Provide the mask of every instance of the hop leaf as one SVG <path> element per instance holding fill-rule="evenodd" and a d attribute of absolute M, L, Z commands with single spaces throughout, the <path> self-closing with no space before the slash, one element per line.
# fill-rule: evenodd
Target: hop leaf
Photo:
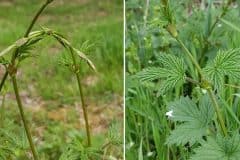
<path fill-rule="evenodd" d="M 210 101 L 208 97 L 207 96 L 203 96 L 200 100 L 199 104 L 199 108 L 190 98 L 186 97 L 183 97 L 179 100 L 170 104 L 169 105 L 169 110 L 173 110 L 173 114 L 172 119 L 173 120 L 177 122 L 183 122 L 183 123 L 179 125 L 176 129 L 172 131 L 170 136 L 167 139 L 166 143 L 170 145 L 174 144 L 179 145 L 184 145 L 189 142 L 191 144 L 193 144 L 200 141 L 202 137 L 206 135 L 207 133 L 208 126 L 211 121 L 213 117 L 214 111 Z"/>
<path fill-rule="evenodd" d="M 229 76 L 229 78 L 235 79 L 239 79 L 240 77 L 240 62 L 239 64 L 240 58 L 240 48 L 236 49 L 232 49 L 227 51 L 219 51 L 219 52 L 213 61 L 208 64 L 204 70 L 205 73 L 207 78 L 212 82 L 216 90 L 217 89 L 221 89 L 221 85 L 222 87 L 224 83 L 224 76 Z"/>
<path fill-rule="evenodd" d="M 208 137 L 207 141 L 204 141 L 199 148 L 195 149 L 195 153 L 197 153 L 191 157 L 191 160 L 235 160 L 239 159 L 240 155 L 240 137 L 238 133 L 236 132 L 235 132 L 232 137 L 223 137 L 220 135 L 219 134 L 216 138 L 212 137 Z"/>
<path fill-rule="evenodd" d="M 167 55 L 165 54 L 158 57 L 158 61 L 164 66 L 162 67 L 151 67 L 144 70 L 136 74 L 136 77 L 142 81 L 150 81 L 163 78 L 164 79 L 159 90 L 159 94 L 163 94 L 167 92 L 167 91 L 171 89 L 178 84 L 183 84 L 185 80 L 185 71 L 184 64 L 183 60 L 178 58 L 178 57 L 171 55 Z"/>

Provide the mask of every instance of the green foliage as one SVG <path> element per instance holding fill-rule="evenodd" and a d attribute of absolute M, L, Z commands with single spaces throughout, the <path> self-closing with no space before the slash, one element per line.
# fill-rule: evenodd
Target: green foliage
<path fill-rule="evenodd" d="M 231 142 L 223 143 L 220 148 L 218 140 L 216 140 L 215 135 L 221 135 L 222 139 L 234 139 L 234 135 L 230 134 L 232 131 L 239 130 L 239 97 L 235 96 L 239 91 L 239 36 L 239 5 L 239 1 L 219 1 L 215 0 L 203 1 L 180 0 L 176 2 L 172 0 L 149 1 L 149 6 L 146 5 L 148 1 L 127 0 L 126 7 L 126 65 L 127 76 L 126 89 L 126 115 L 127 119 L 126 130 L 126 158 L 130 160 L 134 160 L 141 155 L 143 160 L 153 160 L 158 159 L 177 160 L 200 159 L 204 160 L 219 159 L 239 159 L 230 155 L 238 155 L 238 146 Z M 170 65 L 165 67 L 158 57 L 159 54 L 180 57 L 184 60 L 183 68 L 168 59 L 166 63 Z M 156 98 L 156 90 L 159 90 L 164 85 L 162 95 Z M 223 133 L 221 125 L 226 127 L 227 133 Z M 140 80 L 145 83 L 137 82 L 136 79 Z M 172 113 L 174 117 L 166 117 L 171 114 Z M 221 134 L 229 135 L 224 138 Z M 198 154 L 198 147 L 202 152 Z M 211 148 L 203 144 L 208 144 Z"/>
<path fill-rule="evenodd" d="M 0 159 L 5 160 L 10 159 L 8 158 L 25 157 L 26 159 L 26 154 L 23 152 L 28 149 L 29 145 L 28 144 L 27 138 L 24 130 L 17 125 L 12 121 L 5 120 L 4 123 L 4 127 L 0 129 L 0 138 L 1 136 L 0 143 Z"/>
<path fill-rule="evenodd" d="M 168 91 L 173 88 L 177 85 L 181 85 L 184 83 L 185 79 L 185 71 L 184 64 L 183 60 L 171 55 L 161 55 L 158 57 L 158 61 L 162 64 L 163 67 L 152 67 L 145 69 L 142 71 L 136 74 L 136 77 L 142 81 L 150 81 L 162 78 L 165 80 L 163 82 L 162 80 L 161 86 L 159 90 L 159 94 L 164 94 Z"/>
<path fill-rule="evenodd" d="M 122 80 L 122 75 L 118 73 L 122 72 L 122 62 L 118 60 L 122 58 L 122 44 L 117 42 L 122 41 L 122 19 L 117 17 L 122 16 L 122 8 L 121 1 L 114 2 L 110 1 L 104 3 L 94 0 L 83 5 L 82 2 L 76 1 L 67 2 L 62 0 L 61 3 L 66 3 L 70 5 L 53 5 L 52 10 L 48 10 L 44 16 L 54 18 L 50 21 L 43 22 L 45 18 L 39 21 L 66 34 L 72 38 L 72 44 L 77 48 L 71 48 L 66 38 L 56 32 L 53 35 L 66 47 L 67 55 L 73 50 L 79 62 L 79 68 L 81 68 L 83 74 L 91 76 L 92 72 L 84 65 L 83 61 L 87 62 L 93 69 L 93 65 L 82 52 L 89 51 L 91 46 L 86 43 L 86 39 L 93 39 L 95 42 L 102 41 L 91 49 L 91 53 L 94 53 L 94 59 L 98 61 L 97 64 L 99 71 L 99 81 L 91 87 L 87 89 L 90 101 L 99 102 L 98 93 L 101 98 L 101 102 L 106 100 L 111 102 L 112 96 L 102 100 L 103 94 L 109 95 L 121 93 L 122 87 L 120 80 Z M 36 88 L 40 91 L 34 91 L 33 96 L 37 95 L 41 100 L 47 103 L 45 97 L 47 92 L 51 97 L 50 101 L 55 103 L 45 107 L 47 111 L 51 106 L 57 109 L 62 106 L 71 104 L 80 98 L 73 96 L 77 95 L 75 90 L 76 86 L 72 83 L 72 76 L 63 68 L 58 66 L 56 52 L 66 54 L 64 49 L 61 48 L 53 42 L 57 42 L 46 38 L 52 36 L 49 29 L 43 28 L 39 31 L 45 34 L 32 39 L 21 39 L 2 53 L 0 63 L 4 65 L 8 65 L 11 58 L 7 53 L 18 50 L 18 62 L 25 60 L 29 63 L 22 65 L 21 75 L 22 82 L 20 86 L 23 91 L 29 92 L 28 87 Z M 28 120 L 32 120 L 32 124 L 35 129 L 32 133 L 39 138 L 34 141 L 37 145 L 37 149 L 39 153 L 40 159 L 58 159 L 64 148 L 69 141 L 69 135 L 72 131 L 77 129 L 79 136 L 83 137 L 82 133 L 79 134 L 78 124 L 74 124 L 80 120 L 72 115 L 71 116 L 72 122 L 67 121 L 63 124 L 55 123 L 51 125 L 52 120 L 42 117 L 37 120 L 35 118 L 43 115 L 42 110 L 32 117 L 29 114 Z M 35 12 L 38 6 L 42 1 L 31 2 L 24 0 L 8 1 L 9 6 L 4 6 L 3 2 L 0 5 L 0 13 L 2 17 L 0 21 L 0 26 L 5 25 L 4 29 L 0 38 L 0 48 L 1 50 L 20 36 L 29 22 L 29 15 Z M 15 130 L 0 136 L 0 159 L 6 160 L 13 159 L 30 159 L 30 151 L 28 145 L 21 148 L 20 144 L 24 143 L 18 139 L 27 137 L 22 135 L 22 129 L 16 129 L 21 125 L 16 123 L 20 120 L 12 103 L 12 96 L 8 100 L 7 115 L 0 119 L 14 119 Z M 52 82 L 59 82 L 49 86 L 48 76 Z M 21 14 L 21 20 L 16 14 L 16 5 L 18 8 L 18 14 Z M 35 54 L 39 56 L 33 61 L 27 57 L 35 57 Z M 115 148 L 122 148 L 114 141 Z M 122 150 L 117 153 L 122 159 Z M 100 133 L 104 140 L 108 136 Z M 71 108 L 73 114 L 76 112 L 75 108 Z M 39 32 L 32 32 L 31 35 L 35 35 Z M 32 100 L 33 97 L 29 97 L 25 100 Z M 96 149 L 88 149 L 94 153 Z M 2 130 L 6 131 L 7 129 L 0 126 Z M 106 70 L 110 65 L 112 70 Z M 58 102 L 53 98 L 58 96 Z M 118 79 L 118 83 L 111 79 Z M 103 142 L 96 141 L 98 145 Z M 61 18 L 69 15 L 69 18 Z M 10 91 L 9 95 L 12 95 L 12 89 Z M 57 74 L 57 76 L 53 76 L 52 73 Z M 112 10 L 116 11 L 112 15 Z M 113 32 L 116 34 L 108 35 Z M 79 145 L 77 142 L 73 144 Z M 106 73 L 111 76 L 106 76 Z M 5 125 L 9 127 L 7 123 Z M 83 144 L 86 149 L 87 147 Z"/>
<path fill-rule="evenodd" d="M 220 135 L 218 135 L 215 137 L 209 137 L 206 139 L 208 140 L 201 143 L 201 146 L 196 149 L 195 148 L 195 153 L 191 158 L 191 160 L 237 160 L 240 156 L 240 145 L 239 147 L 240 140 L 240 136 L 238 132 L 236 132 L 230 137 L 224 137 Z"/>
<path fill-rule="evenodd" d="M 83 141 L 80 137 L 76 137 L 66 148 L 65 152 L 62 155 L 59 160 L 84 160 L 95 159 L 99 159 L 101 156 L 101 152 L 98 150 L 92 147 L 88 147 L 84 146 Z"/>
<path fill-rule="evenodd" d="M 200 99 L 198 107 L 189 97 L 182 97 L 177 101 L 169 104 L 169 110 L 173 111 L 173 115 L 172 115 L 171 119 L 177 122 L 182 122 L 181 124 L 177 125 L 176 129 L 172 131 L 170 136 L 168 138 L 166 143 L 170 145 L 176 144 L 177 145 L 184 145 L 189 142 L 191 146 L 192 145 L 197 142 L 200 142 L 202 139 L 202 137 L 207 135 L 207 131 L 209 127 L 209 123 L 212 121 L 214 113 L 213 107 L 208 97 L 209 96 L 204 96 Z"/>
<path fill-rule="evenodd" d="M 239 79 L 240 77 L 240 63 L 239 65 L 240 57 L 240 50 L 239 48 L 237 49 L 232 49 L 225 51 L 219 51 L 217 55 L 213 61 L 208 64 L 204 70 L 206 73 L 206 77 L 212 81 L 215 88 L 218 89 L 219 89 L 224 86 L 224 77 L 227 76 L 231 79 Z"/>

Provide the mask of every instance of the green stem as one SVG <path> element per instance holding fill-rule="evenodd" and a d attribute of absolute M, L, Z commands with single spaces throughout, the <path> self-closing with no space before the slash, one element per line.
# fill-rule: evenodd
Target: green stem
<path fill-rule="evenodd" d="M 221 14 L 216 18 L 207 35 L 205 38 L 205 42 L 204 45 L 200 58 L 200 64 L 202 64 L 204 60 L 205 55 L 208 49 L 208 39 L 211 35 L 213 31 L 216 27 L 216 26 L 220 19 L 224 17 L 226 14 L 230 5 L 232 2 L 232 0 L 228 0 L 228 3 L 227 1 L 226 5 L 223 6 L 223 10 Z"/>
<path fill-rule="evenodd" d="M 225 137 L 226 135 L 227 137 L 227 129 L 226 129 L 224 121 L 222 116 L 221 113 L 220 109 L 214 94 L 212 90 L 211 89 L 207 89 L 207 91 L 213 103 L 213 105 L 217 114 L 218 120 L 218 121 L 220 124 L 221 129 Z"/>
<path fill-rule="evenodd" d="M 80 78 L 79 74 L 76 74 L 77 79 L 78 83 L 79 90 L 82 103 L 82 105 L 84 116 L 86 129 L 88 142 L 88 146 L 91 146 L 91 139 L 90 128 L 88 120 L 88 113 L 84 98 L 82 87 L 80 80 Z"/>
<path fill-rule="evenodd" d="M 175 37 L 175 38 L 184 50 L 187 55 L 190 59 L 196 68 L 201 77 L 203 77 L 202 71 L 200 66 L 197 61 L 192 55 L 190 52 L 181 40 L 177 37 Z"/>
<path fill-rule="evenodd" d="M 8 71 L 6 71 L 4 75 L 0 84 L 0 93 L 2 89 L 8 76 Z"/>
<path fill-rule="evenodd" d="M 4 109 L 5 105 L 5 96 L 6 96 L 4 93 L 2 100 L 2 102 L 0 110 L 1 114 L 0 123 L 0 127 L 3 128 L 4 126 L 4 121 L 5 111 L 5 107 Z"/>
<path fill-rule="evenodd" d="M 74 67 L 75 73 L 77 80 L 78 85 L 81 99 L 83 111 L 84 116 L 85 124 L 86 129 L 87 137 L 88 146 L 91 146 L 91 141 L 90 126 L 88 120 L 88 113 L 86 103 L 85 103 L 83 91 L 80 78 L 79 72 L 77 70 L 77 64 L 76 59 L 74 55 L 74 52 L 72 48 L 70 48 L 72 58 Z"/>
<path fill-rule="evenodd" d="M 212 89 L 207 86 L 207 90 L 212 102 L 214 107 L 217 114 L 218 120 L 220 124 L 221 128 L 221 129 L 225 137 L 227 134 L 227 130 L 224 123 L 221 113 L 219 108 L 220 108 L 214 95 Z M 185 51 L 187 55 L 190 59 L 197 69 L 198 72 L 201 77 L 202 82 L 206 81 L 205 82 L 205 83 L 210 84 L 208 81 L 204 80 L 204 76 L 203 76 L 201 67 L 200 66 L 196 60 L 192 55 L 190 52 L 178 37 L 175 37 L 177 41 L 178 41 L 181 46 Z"/>
<path fill-rule="evenodd" d="M 27 123 L 27 120 L 25 118 L 24 112 L 22 104 L 19 93 L 17 84 L 16 77 L 14 74 L 12 77 L 12 82 L 16 98 L 18 106 L 20 112 L 21 118 L 23 122 L 24 126 L 27 136 L 30 146 L 33 156 L 34 160 L 38 160 L 37 152 L 34 145 L 30 131 L 29 127 Z"/>
<path fill-rule="evenodd" d="M 47 6 L 49 3 L 47 0 L 46 3 L 43 4 L 34 17 L 29 26 L 24 36 L 24 37 L 28 37 L 28 36 L 32 29 L 37 20 L 41 14 Z"/>
<path fill-rule="evenodd" d="M 210 29 L 209 33 L 207 38 L 210 37 L 210 36 L 212 33 L 217 24 L 221 18 L 225 16 L 228 10 L 228 8 L 232 2 L 232 0 L 228 0 L 228 1 L 224 7 L 223 5 L 223 10 L 221 14 L 218 16 Z"/>
<path fill-rule="evenodd" d="M 46 1 L 41 7 L 36 14 L 31 22 L 24 35 L 24 37 L 28 37 L 28 36 L 36 22 L 39 17 L 44 10 L 50 2 L 48 1 Z M 1 81 L 0 88 L 0 93 L 2 89 L 9 74 L 7 70 L 6 69 L 4 76 Z M 12 60 L 13 63 L 16 59 L 18 54 L 18 50 L 16 50 L 13 55 Z"/>

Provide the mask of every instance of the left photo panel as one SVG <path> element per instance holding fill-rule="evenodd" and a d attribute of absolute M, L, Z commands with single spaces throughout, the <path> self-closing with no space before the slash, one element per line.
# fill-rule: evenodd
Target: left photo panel
<path fill-rule="evenodd" d="M 0 0 L 0 7 L 0 160 L 123 160 L 123 131 L 123 111 L 123 66 L 124 62 L 123 43 L 123 0 L 117 0 L 70 0 Z"/>

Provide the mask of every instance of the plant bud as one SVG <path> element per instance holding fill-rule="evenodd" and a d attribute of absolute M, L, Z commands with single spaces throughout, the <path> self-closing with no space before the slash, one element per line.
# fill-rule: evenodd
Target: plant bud
<path fill-rule="evenodd" d="M 161 0 L 162 4 L 165 6 L 167 6 L 168 2 L 168 0 Z"/>
<path fill-rule="evenodd" d="M 167 30 L 175 39 L 178 35 L 178 31 L 177 33 L 176 26 L 173 24 L 169 24 L 167 27 Z"/>

